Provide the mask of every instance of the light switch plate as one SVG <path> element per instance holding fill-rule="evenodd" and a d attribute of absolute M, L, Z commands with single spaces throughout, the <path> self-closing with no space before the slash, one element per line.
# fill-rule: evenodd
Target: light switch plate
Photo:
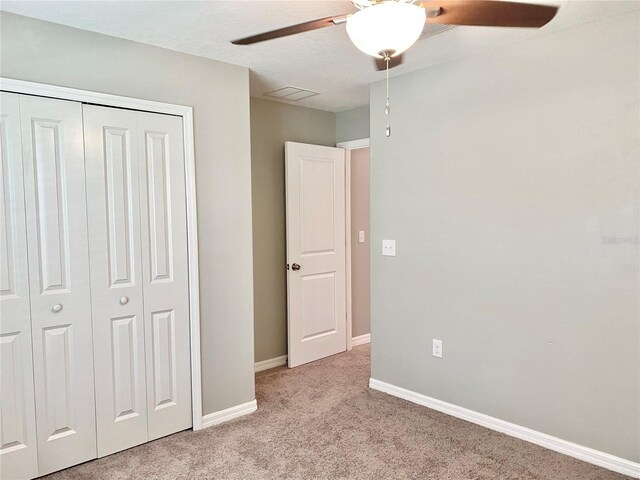
<path fill-rule="evenodd" d="M 362 231 L 362 230 L 358 232 L 358 242 L 360 243 L 364 243 L 365 241 L 365 231 Z"/>
<path fill-rule="evenodd" d="M 385 256 L 396 256 L 396 249 L 395 240 L 383 240 L 382 243 L 382 255 Z"/>

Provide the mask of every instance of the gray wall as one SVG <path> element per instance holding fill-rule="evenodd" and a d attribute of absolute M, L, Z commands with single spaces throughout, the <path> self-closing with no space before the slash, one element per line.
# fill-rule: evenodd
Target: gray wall
<path fill-rule="evenodd" d="M 341 142 L 361 139 L 369 137 L 369 127 L 370 119 L 369 106 L 364 106 L 353 109 L 336 113 L 336 142 Z"/>
<path fill-rule="evenodd" d="M 640 458 L 639 248 L 640 68 L 639 11 L 634 11 L 513 45 L 480 56 L 439 66 L 392 79 L 393 137 L 385 139 L 383 109 L 372 108 L 371 186 L 372 206 L 372 377 L 423 394 L 637 462 Z M 383 237 L 397 240 L 397 257 L 381 257 L 380 247 Z M 373 85 L 370 105 L 384 106 L 384 84 Z M 431 339 L 443 339 L 444 359 L 431 357 Z"/>
<path fill-rule="evenodd" d="M 369 160 L 370 148 L 361 148 L 350 151 L 351 167 L 350 171 L 351 177 L 351 251 L 352 333 L 352 338 L 370 333 L 370 200 L 369 179 L 370 175 Z M 365 231 L 365 242 L 359 243 L 358 237 L 359 231 Z"/>
<path fill-rule="evenodd" d="M 257 98 L 251 98 L 251 124 L 252 174 L 254 259 L 255 351 L 255 361 L 262 361 L 287 354 L 286 280 L 285 189 L 284 156 L 284 141 L 291 141 L 329 146 L 335 146 L 335 113 L 279 103 Z"/>
<path fill-rule="evenodd" d="M 178 104 L 194 106 L 194 116 L 199 242 L 202 351 L 203 409 L 205 414 L 254 400 L 253 347 L 253 299 L 249 99 L 249 73 L 247 69 L 176 52 L 6 13 L 1 14 L 1 74 L 6 77 Z"/>

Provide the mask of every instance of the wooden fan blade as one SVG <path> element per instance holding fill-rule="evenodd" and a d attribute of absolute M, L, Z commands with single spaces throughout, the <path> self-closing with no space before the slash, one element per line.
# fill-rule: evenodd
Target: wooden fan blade
<path fill-rule="evenodd" d="M 422 6 L 429 12 L 441 9 L 437 16 L 428 15 L 427 23 L 434 23 L 456 25 L 487 26 L 540 28 L 553 19 L 557 12 L 558 7 L 553 6 L 489 0 L 430 0 L 422 2 Z"/>
<path fill-rule="evenodd" d="M 231 43 L 235 45 L 247 45 L 287 36 L 318 29 L 332 26 L 344 22 L 349 14 L 344 14 L 346 15 L 335 16 L 318 19 L 303 23 L 282 28 L 256 35 L 232 41 Z"/>
<path fill-rule="evenodd" d="M 389 64 L 390 69 L 399 65 L 403 63 L 403 54 L 391 57 Z M 380 71 L 386 70 L 386 63 L 384 59 L 375 57 L 374 62 L 377 70 Z"/>

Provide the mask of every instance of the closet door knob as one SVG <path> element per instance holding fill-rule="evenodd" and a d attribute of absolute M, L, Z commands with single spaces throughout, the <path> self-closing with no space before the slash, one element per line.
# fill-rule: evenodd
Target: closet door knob
<path fill-rule="evenodd" d="M 52 309 L 51 309 L 53 313 L 57 313 L 61 311 L 63 307 L 61 304 L 56 304 L 54 305 L 53 305 Z"/>
<path fill-rule="evenodd" d="M 122 296 L 120 300 L 120 304 L 123 305 L 127 304 L 129 300 L 129 298 L 125 296 Z"/>

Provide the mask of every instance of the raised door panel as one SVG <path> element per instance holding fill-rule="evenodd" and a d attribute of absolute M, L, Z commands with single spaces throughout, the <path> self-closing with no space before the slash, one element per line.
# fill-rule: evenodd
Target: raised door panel
<path fill-rule="evenodd" d="M 1 172 L 0 187 L 0 270 L 0 478 L 30 478 L 38 475 L 33 376 L 31 327 L 24 199 L 20 125 L 18 96 L 2 93 L 0 97 L 0 168 Z"/>
<path fill-rule="evenodd" d="M 191 402 L 189 323 L 185 183 L 182 120 L 173 116 L 139 113 L 138 123 L 140 127 L 139 148 L 141 155 L 140 169 L 141 217 L 143 256 L 144 305 L 146 343 L 148 424 L 149 440 L 192 427 Z"/>
<path fill-rule="evenodd" d="M 301 341 L 306 342 L 315 340 L 325 336 L 335 334 L 338 328 L 336 314 L 336 276 L 335 272 L 306 275 L 302 275 L 300 283 L 301 313 L 301 324 L 302 328 L 301 335 Z"/>
<path fill-rule="evenodd" d="M 165 408 L 176 404 L 178 398 L 176 376 L 176 362 L 175 319 L 173 310 L 154 312 L 151 319 L 152 327 L 154 386 L 154 407 L 157 409 Z"/>
<path fill-rule="evenodd" d="M 288 271 L 288 324 L 289 366 L 293 367 L 346 350 L 345 215 L 345 192 L 344 151 L 336 148 L 287 142 L 285 147 L 286 167 L 287 239 L 287 251 L 288 263 L 301 265 L 301 269 Z"/>
<path fill-rule="evenodd" d="M 48 441 L 74 434 L 76 433 L 76 422 L 74 409 L 73 374 L 72 355 L 71 351 L 72 345 L 72 325 L 66 324 L 43 328 L 43 343 L 42 347 L 44 360 L 45 387 L 48 402 L 46 411 L 47 417 L 42 433 L 46 435 Z"/>
<path fill-rule="evenodd" d="M 147 441 L 147 414 L 144 343 L 144 323 L 141 272 L 142 268 L 139 209 L 139 163 L 137 119 L 139 114 L 131 111 L 84 105 L 85 152 L 87 177 L 90 251 L 93 322 L 98 456 L 104 456 Z"/>
<path fill-rule="evenodd" d="M 335 253 L 335 220 L 334 216 L 335 186 L 334 182 L 336 164 L 330 159 L 307 156 L 300 159 L 300 170 L 299 174 L 300 188 L 300 257 L 304 256 Z"/>
<path fill-rule="evenodd" d="M 43 475 L 96 457 L 96 440 L 89 265 L 82 122 L 82 107 L 79 103 L 25 96 L 20 96 L 27 235 L 28 241 L 34 372 L 39 471 Z"/>

